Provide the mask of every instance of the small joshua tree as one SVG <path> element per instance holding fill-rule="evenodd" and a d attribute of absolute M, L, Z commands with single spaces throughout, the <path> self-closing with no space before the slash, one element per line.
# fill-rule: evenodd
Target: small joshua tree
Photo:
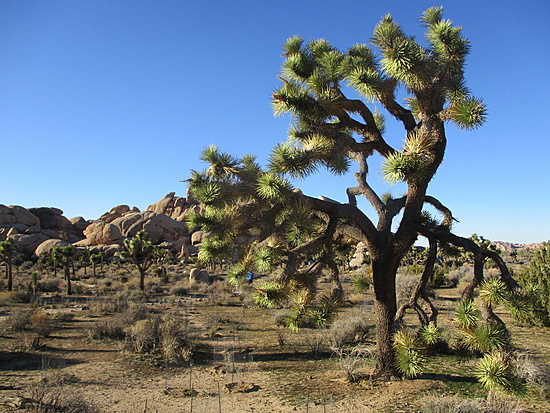
<path fill-rule="evenodd" d="M 7 240 L 0 242 L 0 262 L 4 263 L 6 267 L 8 287 L 8 291 L 13 291 L 13 263 L 17 249 L 17 246 L 13 242 L 13 240 L 8 238 Z"/>
<path fill-rule="evenodd" d="M 140 278 L 139 285 L 141 291 L 144 291 L 145 287 L 144 281 L 146 273 L 150 267 L 151 267 L 155 260 L 157 248 L 149 240 L 149 234 L 144 231 L 139 231 L 133 238 L 124 240 L 124 250 L 121 254 L 122 258 L 128 259 L 131 263 L 135 265 L 139 273 Z"/>
<path fill-rule="evenodd" d="M 71 266 L 74 260 L 77 249 L 74 245 L 69 245 L 63 246 L 55 245 L 50 252 L 53 263 L 59 263 L 63 267 L 64 271 L 64 277 L 67 283 L 67 294 L 70 295 L 72 294 L 71 278 Z"/>

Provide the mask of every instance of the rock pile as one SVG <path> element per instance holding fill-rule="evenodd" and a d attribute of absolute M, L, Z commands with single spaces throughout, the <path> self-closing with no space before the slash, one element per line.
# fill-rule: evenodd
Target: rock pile
<path fill-rule="evenodd" d="M 137 208 L 119 204 L 96 220 L 88 221 L 81 217 L 66 219 L 61 209 L 46 207 L 26 209 L 20 206 L 10 206 L 0 205 L 0 242 L 10 237 L 28 258 L 39 253 L 48 246 L 56 243 L 49 242 L 42 249 L 38 249 L 45 241 L 56 240 L 82 247 L 109 251 L 109 256 L 117 251 L 127 237 L 132 237 L 140 230 L 147 231 L 153 243 L 183 254 L 188 254 L 187 246 L 191 243 L 191 236 L 184 222 L 190 210 L 198 207 L 197 202 L 180 197 L 176 197 L 174 193 L 169 193 L 159 201 L 151 205 L 143 212 Z"/>

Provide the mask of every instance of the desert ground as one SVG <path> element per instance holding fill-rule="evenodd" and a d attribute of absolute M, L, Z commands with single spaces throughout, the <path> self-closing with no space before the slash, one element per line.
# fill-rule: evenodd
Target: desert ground
<path fill-rule="evenodd" d="M 193 285 L 175 295 L 157 286 L 162 281 L 148 277 L 149 289 L 157 282 L 155 293 L 135 301 L 128 297 L 123 311 L 113 305 L 122 290 L 135 286 L 135 281 L 119 275 L 119 282 L 81 278 L 76 284 L 81 284 L 80 294 L 69 297 L 60 293 L 44 293 L 35 304 L 15 302 L 14 297 L 2 292 L 0 311 L 0 411 L 83 412 L 427 412 L 427 400 L 434 399 L 493 401 L 502 403 L 501 410 L 466 410 L 471 411 L 550 412 L 548 392 L 532 390 L 526 398 L 516 399 L 488 393 L 475 379 L 472 372 L 475 361 L 452 355 L 433 355 L 427 358 L 425 371 L 415 378 L 382 382 L 372 379 L 373 325 L 362 330 L 360 358 L 336 352 L 333 345 L 347 325 L 358 319 L 371 321 L 373 308 L 372 293 L 360 294 L 352 292 L 350 278 L 342 278 L 349 297 L 331 328 L 315 329 L 305 328 L 292 332 L 276 323 L 286 309 L 261 308 L 252 304 L 246 291 L 232 289 L 223 280 L 223 276 L 209 286 Z M 115 338 L 100 337 L 99 333 L 133 311 L 145 311 L 145 318 L 169 313 L 184 326 L 193 347 L 185 357 L 170 361 L 156 348 L 138 353 L 128 334 Z M 516 348 L 542 363 L 550 362 L 550 343 L 547 329 L 516 325 L 503 310 L 499 315 L 508 322 Z M 434 302 L 440 311 L 439 322 L 443 329 L 452 329 L 453 308 L 460 294 L 459 287 L 434 289 Z M 45 334 L 34 328 L 13 329 L 13 318 L 30 310 L 40 312 L 42 317 L 55 325 Z M 186 283 L 186 269 L 174 269 L 174 278 Z M 102 284 L 115 289 L 110 291 L 105 287 L 100 295 L 97 285 Z M 415 315 L 409 314 L 410 322 L 415 323 Z"/>

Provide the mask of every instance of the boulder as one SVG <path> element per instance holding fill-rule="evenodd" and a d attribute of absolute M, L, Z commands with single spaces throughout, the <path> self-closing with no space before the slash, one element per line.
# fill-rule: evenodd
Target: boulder
<path fill-rule="evenodd" d="M 30 211 L 20 206 L 7 206 L 2 205 L 3 208 L 0 209 L 0 216 L 1 214 L 0 222 L 4 222 L 6 223 L 1 225 L 19 224 L 27 226 L 41 226 L 40 221 L 38 217 Z"/>
<path fill-rule="evenodd" d="M 117 226 L 123 236 L 132 237 L 139 231 L 145 231 L 149 234 L 149 238 L 152 243 L 158 244 L 164 241 L 177 241 L 186 235 L 187 230 L 185 224 L 174 220 L 166 215 L 147 211 L 143 212 L 128 212 L 121 217 L 114 220 L 112 224 Z"/>
<path fill-rule="evenodd" d="M 34 254 L 40 258 L 48 256 L 51 250 L 54 246 L 58 246 L 62 247 L 70 244 L 62 240 L 58 239 L 48 239 L 43 242 L 37 247 Z"/>
<path fill-rule="evenodd" d="M 195 246 L 198 245 L 203 242 L 203 240 L 209 236 L 209 233 L 199 230 L 200 231 L 196 231 L 191 234 L 191 245 Z"/>
<path fill-rule="evenodd" d="M 79 216 L 80 217 L 75 217 L 70 219 L 70 221 L 77 235 L 81 237 L 81 238 L 85 238 L 84 234 L 84 230 L 91 224 L 91 221 L 85 220 L 83 217 Z"/>
<path fill-rule="evenodd" d="M 169 193 L 163 198 L 157 202 L 147 207 L 146 211 L 154 212 L 154 213 L 166 215 L 179 222 L 184 222 L 188 212 L 189 208 L 194 207 L 197 203 L 186 198 L 182 197 L 176 197 L 174 192 Z"/>
<path fill-rule="evenodd" d="M 123 240 L 123 237 L 118 227 L 112 223 L 108 223 L 102 220 L 96 220 L 86 227 L 83 233 L 86 239 L 78 243 L 81 246 L 95 246 L 99 245 L 122 244 Z"/>
<path fill-rule="evenodd" d="M 202 270 L 196 269 L 198 268 L 192 268 L 190 272 L 189 277 L 189 281 L 192 282 L 200 282 L 209 284 L 210 282 L 210 277 L 208 271 L 204 269 Z"/>
<path fill-rule="evenodd" d="M 60 231 L 70 233 L 77 235 L 71 223 L 67 218 L 63 216 L 63 211 L 57 208 L 49 207 L 41 207 L 39 208 L 30 208 L 29 211 L 39 219 L 39 224 L 42 230 L 49 230 Z"/>
<path fill-rule="evenodd" d="M 17 234 L 10 236 L 14 243 L 18 246 L 20 250 L 29 254 L 29 256 L 33 254 L 38 246 L 42 244 L 45 241 L 49 239 L 47 236 L 41 233 L 34 233 L 32 234 Z"/>
<path fill-rule="evenodd" d="M 133 207 L 132 209 L 127 205 L 120 205 L 113 207 L 110 211 L 102 215 L 99 219 L 107 223 L 110 223 L 116 219 L 121 217 L 125 214 L 129 212 L 140 212 L 139 208 Z"/>
<path fill-rule="evenodd" d="M 356 249 L 354 257 L 349 261 L 350 268 L 358 268 L 362 266 L 364 264 L 365 260 L 368 256 L 368 249 L 366 245 L 362 242 L 359 242 L 356 247 Z"/>

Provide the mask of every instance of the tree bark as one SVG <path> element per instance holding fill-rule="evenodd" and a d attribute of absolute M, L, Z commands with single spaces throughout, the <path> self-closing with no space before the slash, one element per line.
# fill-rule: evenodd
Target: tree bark
<path fill-rule="evenodd" d="M 395 366 L 395 355 L 392 341 L 392 337 L 397 306 L 397 302 L 395 284 L 396 275 L 399 261 L 390 256 L 378 258 L 373 258 L 372 265 L 374 291 L 375 295 L 376 332 L 377 352 L 377 358 L 375 371 L 375 375 L 380 378 L 390 378 L 398 375 Z"/>

